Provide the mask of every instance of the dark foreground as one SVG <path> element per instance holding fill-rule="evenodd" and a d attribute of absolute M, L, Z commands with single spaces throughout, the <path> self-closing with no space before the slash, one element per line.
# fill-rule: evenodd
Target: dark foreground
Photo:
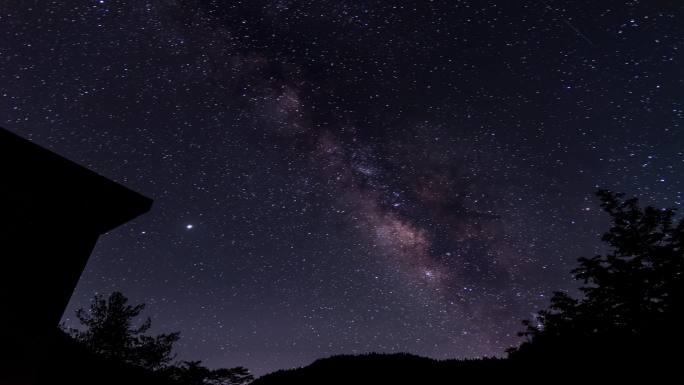
<path fill-rule="evenodd" d="M 498 383 L 553 384 L 562 383 L 591 384 L 595 383 L 608 384 L 623 382 L 628 383 L 679 384 L 684 382 L 684 376 L 672 366 L 650 362 L 645 363 L 634 360 L 619 362 L 610 359 L 598 360 L 595 357 L 589 360 L 580 359 L 573 362 L 541 359 L 532 361 L 492 358 L 468 360 L 435 360 L 408 354 L 392 354 L 342 355 L 318 360 L 306 367 L 288 370 L 282 370 L 265 375 L 251 383 L 255 385 L 294 384 L 481 384 Z"/>
<path fill-rule="evenodd" d="M 658 384 L 684 384 L 684 372 L 680 371 L 681 355 L 658 349 L 659 344 L 653 343 L 633 349 L 623 347 L 619 349 L 602 349 L 596 346 L 576 350 L 515 358 L 489 358 L 466 360 L 437 360 L 404 353 L 388 354 L 343 355 L 320 359 L 305 367 L 278 371 L 263 376 L 253 381 L 252 385 L 295 384 L 487 384 L 492 383 L 523 384 L 606 384 L 629 383 Z M 60 332 L 53 337 L 54 352 L 39 369 L 35 384 L 76 384 L 215 385 L 232 385 L 225 382 L 210 383 L 200 382 L 171 381 L 158 373 L 105 359 L 89 352 L 64 333 Z"/>

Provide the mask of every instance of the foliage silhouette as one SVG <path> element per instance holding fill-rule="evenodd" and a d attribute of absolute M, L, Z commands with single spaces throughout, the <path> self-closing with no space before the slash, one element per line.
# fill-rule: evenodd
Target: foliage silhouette
<path fill-rule="evenodd" d="M 579 266 L 572 273 L 582 283 L 578 299 L 565 292 L 554 292 L 549 308 L 539 312 L 534 322 L 522 321 L 527 329 L 519 334 L 527 338 L 519 347 L 509 349 L 508 359 L 437 360 L 405 354 L 369 354 L 357 356 L 339 356 L 318 360 L 304 368 L 277 371 L 254 380 L 253 384 L 388 383 L 432 383 L 525 381 L 529 383 L 541 383 L 560 376 L 567 382 L 597 383 L 641 380 L 651 383 L 672 383 L 676 379 L 682 380 L 678 355 L 671 353 L 680 350 L 683 342 L 684 274 L 684 219 L 675 222 L 675 210 L 640 206 L 637 199 L 624 199 L 624 195 L 602 190 L 596 193 L 612 224 L 602 238 L 608 246 L 606 254 L 579 259 Z M 171 350 L 178 333 L 150 337 L 145 335 L 151 325 L 149 319 L 134 328 L 133 321 L 143 309 L 143 305 L 130 306 L 123 295 L 115 292 L 108 300 L 97 296 L 89 313 L 79 309 L 78 317 L 88 329 L 82 332 L 73 331 L 74 337 L 99 354 L 150 369 L 168 384 L 226 385 L 249 383 L 253 378 L 245 368 L 210 370 L 198 361 L 185 361 L 171 365 Z"/>
<path fill-rule="evenodd" d="M 82 308 L 77 310 L 76 315 L 80 322 L 87 328 L 83 331 L 75 329 L 69 330 L 72 337 L 94 352 L 105 357 L 148 369 L 153 370 L 161 368 L 168 364 L 174 357 L 172 353 L 173 344 L 179 339 L 180 333 L 176 332 L 154 336 L 144 335 L 151 328 L 151 321 L 149 317 L 136 328 L 132 325 L 144 308 L 145 304 L 129 305 L 126 297 L 121 292 L 114 292 L 106 299 L 100 295 L 96 295 L 88 311 Z"/>
<path fill-rule="evenodd" d="M 673 357 L 667 353 L 681 348 L 682 338 L 684 295 L 684 218 L 675 223 L 675 209 L 642 208 L 636 198 L 623 200 L 624 195 L 600 189 L 597 193 L 603 209 L 610 217 L 612 225 L 602 238 L 608 245 L 610 251 L 604 255 L 578 259 L 579 267 L 573 270 L 574 277 L 583 282 L 581 299 L 575 298 L 564 292 L 554 292 L 549 308 L 539 312 L 536 322 L 522 321 L 527 329 L 519 334 L 528 338 L 519 347 L 508 350 L 511 359 L 531 358 L 547 360 L 557 358 L 572 361 L 583 357 L 584 361 L 605 365 L 635 363 L 643 367 L 671 370 Z"/>
<path fill-rule="evenodd" d="M 522 321 L 527 329 L 519 334 L 528 338 L 518 347 L 510 349 L 508 359 L 449 360 L 440 361 L 404 354 L 384 355 L 338 356 L 316 361 L 307 367 L 275 372 L 255 380 L 254 385 L 283 384 L 355 383 L 360 384 L 395 383 L 476 383 L 505 382 L 546 383 L 550 382 L 573 383 L 612 383 L 641 381 L 645 383 L 683 383 L 678 353 L 684 341 L 682 337 L 684 297 L 684 219 L 675 222 L 675 210 L 640 206 L 637 199 L 624 199 L 624 195 L 600 189 L 597 193 L 603 209 L 610 217 L 612 225 L 602 239 L 607 243 L 609 251 L 604 255 L 579 259 L 579 267 L 573 270 L 574 277 L 582 282 L 580 299 L 567 293 L 555 292 L 548 309 L 540 311 L 535 321 Z"/>
<path fill-rule="evenodd" d="M 87 385 L 97 384 L 102 385 L 119 385 L 123 384 L 136 385 L 181 385 L 172 382 L 157 371 L 153 371 L 106 357 L 95 353 L 73 338 L 68 333 L 61 329 L 55 328 L 48 341 L 51 347 L 51 353 L 41 366 L 36 384 L 52 384 Z"/>
<path fill-rule="evenodd" d="M 179 384 L 188 385 L 239 385 L 249 383 L 254 379 L 247 368 L 241 367 L 237 367 L 229 369 L 218 369 L 212 370 L 202 366 L 200 361 L 184 361 L 168 367 L 161 371 L 166 377 Z"/>
<path fill-rule="evenodd" d="M 96 294 L 89 309 L 78 309 L 76 313 L 78 319 L 85 326 L 85 330 L 72 329 L 68 330 L 71 337 L 81 347 L 103 359 L 111 361 L 114 366 L 121 364 L 146 370 L 147 374 L 124 368 L 124 372 L 137 373 L 136 378 L 153 375 L 153 379 L 162 383 L 173 385 L 239 385 L 253 381 L 253 377 L 245 367 L 209 369 L 201 365 L 201 361 L 183 361 L 171 364 L 174 357 L 172 353 L 174 343 L 179 340 L 180 333 L 176 332 L 154 336 L 146 335 L 151 326 L 151 319 L 147 318 L 138 326 L 133 325 L 144 309 L 144 304 L 130 305 L 127 298 L 121 292 L 114 292 L 107 298 Z M 107 364 L 99 364 L 106 368 Z"/>

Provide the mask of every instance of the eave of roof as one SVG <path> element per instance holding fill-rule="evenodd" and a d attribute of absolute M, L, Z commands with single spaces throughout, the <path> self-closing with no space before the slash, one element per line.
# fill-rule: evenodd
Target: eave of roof
<path fill-rule="evenodd" d="M 11 200 L 13 204 L 18 205 L 25 216 L 39 214 L 46 222 L 78 224 L 82 228 L 92 229 L 101 235 L 149 211 L 152 205 L 152 200 L 57 154 L 41 147 L 7 130 L 0 128 L 0 197 Z"/>

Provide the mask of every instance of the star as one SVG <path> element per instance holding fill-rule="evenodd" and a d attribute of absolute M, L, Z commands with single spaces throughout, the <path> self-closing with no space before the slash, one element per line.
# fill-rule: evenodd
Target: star
<path fill-rule="evenodd" d="M 505 348 L 518 343 L 519 322 L 548 303 L 536 293 L 576 289 L 564 273 L 599 246 L 604 216 L 591 195 L 594 189 L 609 188 L 660 206 L 683 206 L 684 156 L 680 146 L 684 107 L 674 96 L 683 81 L 682 56 L 674 52 L 682 7 L 644 2 L 638 7 L 610 7 L 603 2 L 585 2 L 582 7 L 560 8 L 551 0 L 530 7 L 524 2 L 493 1 L 488 7 L 458 7 L 448 2 L 431 2 L 429 7 L 386 7 L 377 2 L 316 2 L 266 1 L 263 7 L 246 2 L 129 2 L 93 0 L 86 6 L 37 7 L 19 1 L 0 23 L 3 51 L 0 63 L 0 124 L 154 198 L 156 206 L 127 231 L 113 232 L 99 246 L 64 315 L 88 304 L 90 293 L 117 289 L 146 303 L 163 293 L 153 324 L 165 324 L 183 334 L 177 357 L 217 365 L 244 365 L 259 374 L 289 366 L 305 365 L 320 357 L 363 350 L 391 350 L 443 357 L 502 355 Z M 313 340 L 300 319 L 307 316 L 322 340 Z M 365 315 L 382 308 L 384 318 L 364 323 Z M 49 28 L 34 28 L 37 20 L 49 20 Z M 75 29 L 73 20 L 91 20 Z"/>

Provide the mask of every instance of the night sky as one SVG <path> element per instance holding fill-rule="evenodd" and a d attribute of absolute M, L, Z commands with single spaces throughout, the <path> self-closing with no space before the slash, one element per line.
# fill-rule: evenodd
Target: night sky
<path fill-rule="evenodd" d="M 317 358 L 342 353 L 406 351 L 439 359 L 503 354 L 504 349 L 519 342 L 520 321 L 546 305 L 552 291 L 577 287 L 569 273 L 578 258 L 602 251 L 598 237 L 607 227 L 593 194 L 599 186 L 627 193 L 659 206 L 679 207 L 684 199 L 684 5 L 681 1 L 551 1 L 315 1 L 251 0 L 247 1 L 151 0 L 48 1 L 6 0 L 0 2 L 0 125 L 156 200 L 152 212 L 100 238 L 62 321 L 74 327 L 73 310 L 88 305 L 93 294 L 120 290 L 135 302 L 145 302 L 156 332 L 181 331 L 177 358 L 201 360 L 210 367 L 247 366 L 256 374 L 310 363 Z"/>

